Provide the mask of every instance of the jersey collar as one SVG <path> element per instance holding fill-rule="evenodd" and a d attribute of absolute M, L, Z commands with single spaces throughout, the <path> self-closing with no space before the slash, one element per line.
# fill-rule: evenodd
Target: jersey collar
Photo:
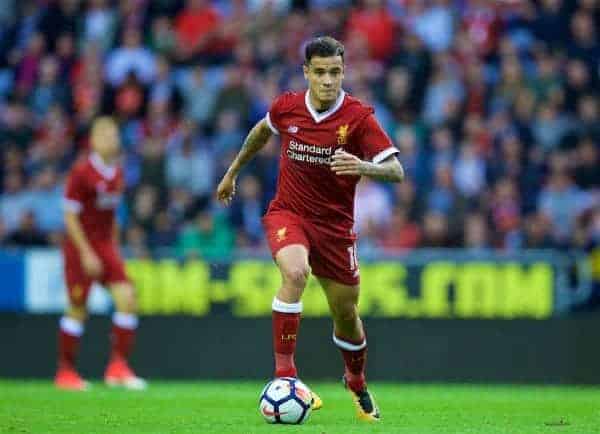
<path fill-rule="evenodd" d="M 116 165 L 107 165 L 98 154 L 94 152 L 90 155 L 89 159 L 91 164 L 97 172 L 101 174 L 104 178 L 109 179 L 115 178 L 116 170 Z"/>
<path fill-rule="evenodd" d="M 313 107 L 310 101 L 309 94 L 310 90 L 307 90 L 305 94 L 305 104 L 307 109 L 316 123 L 320 123 L 321 122 L 336 112 L 340 108 L 343 103 L 345 96 L 345 92 L 342 88 L 338 97 L 332 107 L 326 111 L 321 113 L 317 112 Z"/>

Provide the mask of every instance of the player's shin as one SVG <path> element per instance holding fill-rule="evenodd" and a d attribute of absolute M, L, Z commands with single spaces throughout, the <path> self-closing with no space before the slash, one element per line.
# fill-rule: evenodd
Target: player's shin
<path fill-rule="evenodd" d="M 302 309 L 302 303 L 288 303 L 281 301 L 276 296 L 273 300 L 272 307 L 273 312 L 272 317 L 273 343 L 275 362 L 275 377 L 297 377 L 297 372 L 294 359 L 296 344 Z"/>
<path fill-rule="evenodd" d="M 58 348 L 58 366 L 59 370 L 75 370 L 75 364 L 79 349 L 80 340 L 84 330 L 84 324 L 76 319 L 67 316 L 63 316 L 60 321 L 59 325 Z"/>
<path fill-rule="evenodd" d="M 333 341 L 340 350 L 344 359 L 345 371 L 344 375 L 347 386 L 356 393 L 364 389 L 366 384 L 365 373 L 367 350 L 367 344 L 365 336 L 359 340 L 353 340 L 333 334 Z"/>
<path fill-rule="evenodd" d="M 138 323 L 138 319 L 136 315 L 131 313 L 115 312 L 112 319 L 111 344 L 112 348 L 111 355 L 111 360 L 120 360 L 127 359 L 131 353 L 134 344 L 136 331 Z"/>

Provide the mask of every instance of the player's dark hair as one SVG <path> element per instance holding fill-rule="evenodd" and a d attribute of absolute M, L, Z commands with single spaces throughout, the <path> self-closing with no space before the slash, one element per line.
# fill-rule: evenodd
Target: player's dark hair
<path fill-rule="evenodd" d="M 308 66 L 313 56 L 324 57 L 328 57 L 341 56 L 344 60 L 344 45 L 330 36 L 325 36 L 323 37 L 317 37 L 310 40 L 305 47 L 305 58 L 304 63 Z"/>

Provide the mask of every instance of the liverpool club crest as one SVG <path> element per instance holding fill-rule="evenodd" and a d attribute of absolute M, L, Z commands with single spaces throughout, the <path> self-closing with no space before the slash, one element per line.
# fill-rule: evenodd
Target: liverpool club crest
<path fill-rule="evenodd" d="M 345 145 L 347 142 L 348 133 L 349 125 L 347 124 L 343 124 L 345 125 L 342 125 L 338 128 L 336 133 L 337 137 L 337 141 L 338 145 Z"/>

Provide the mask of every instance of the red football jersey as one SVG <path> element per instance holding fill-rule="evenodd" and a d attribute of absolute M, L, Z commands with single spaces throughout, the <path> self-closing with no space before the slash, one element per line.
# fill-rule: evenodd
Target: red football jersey
<path fill-rule="evenodd" d="M 355 189 L 360 177 L 356 176 L 335 175 L 330 166 L 332 154 L 339 148 L 364 160 L 380 162 L 398 151 L 394 146 L 373 115 L 374 110 L 342 91 L 334 104 L 327 111 L 319 113 L 310 104 L 308 90 L 304 93 L 286 92 L 275 99 L 265 118 L 272 131 L 281 136 L 281 151 L 279 175 L 276 195 L 269 207 L 269 211 L 286 210 L 291 211 L 303 217 L 326 220 L 328 224 L 346 231 L 353 226 Z"/>
<path fill-rule="evenodd" d="M 72 168 L 67 179 L 64 203 L 66 209 L 79 214 L 84 233 L 92 241 L 101 241 L 110 240 L 113 236 L 113 228 L 115 216 L 115 210 L 119 204 L 124 190 L 124 182 L 122 170 L 117 166 L 106 166 L 97 154 L 91 154 L 89 158 L 78 162 Z"/>

